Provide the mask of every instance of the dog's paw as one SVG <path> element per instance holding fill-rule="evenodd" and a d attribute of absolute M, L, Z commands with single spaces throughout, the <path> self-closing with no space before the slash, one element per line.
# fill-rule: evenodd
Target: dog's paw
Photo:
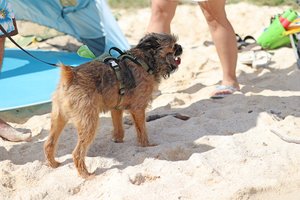
<path fill-rule="evenodd" d="M 155 143 L 151 143 L 147 145 L 150 147 L 158 146 L 159 145 Z"/>
<path fill-rule="evenodd" d="M 153 147 L 159 145 L 154 143 L 147 143 L 149 142 L 143 144 L 142 142 L 140 145 L 142 147 Z"/>
<path fill-rule="evenodd" d="M 56 161 L 50 161 L 52 162 L 48 161 L 47 164 L 49 166 L 53 168 L 57 168 L 61 163 L 60 163 Z"/>
<path fill-rule="evenodd" d="M 86 172 L 79 174 L 83 179 L 90 180 L 94 178 L 95 178 L 96 174 L 95 176 L 95 173 L 91 173 Z"/>
<path fill-rule="evenodd" d="M 115 139 L 112 139 L 114 143 L 123 143 L 124 142 L 123 139 L 113 138 Z"/>

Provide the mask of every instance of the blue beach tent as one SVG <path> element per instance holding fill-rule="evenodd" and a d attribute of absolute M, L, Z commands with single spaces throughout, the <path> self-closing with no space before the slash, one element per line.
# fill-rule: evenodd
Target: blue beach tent
<path fill-rule="evenodd" d="M 17 20 L 27 20 L 49 27 L 53 28 L 59 31 L 73 36 L 87 45 L 92 52 L 97 56 L 108 50 L 110 47 L 115 46 L 121 49 L 125 50 L 129 48 L 129 45 L 118 25 L 107 4 L 106 0 L 44 0 L 40 1 L 34 0 L 10 0 L 13 9 Z"/>
<path fill-rule="evenodd" d="M 98 56 L 112 47 L 117 47 L 123 50 L 129 49 L 129 44 L 120 29 L 105 0 L 13 0 L 9 0 L 14 11 L 17 20 L 27 20 L 49 27 L 53 28 L 59 31 L 73 36 L 87 45 L 94 55 Z M 2 70 L 0 74 L 0 115 L 4 111 L 14 111 L 20 108 L 26 108 L 28 107 L 51 102 L 51 96 L 54 91 L 59 80 L 59 68 L 45 64 L 29 56 L 19 49 L 6 49 L 5 52 Z M 47 51 L 46 50 L 27 50 L 33 55 L 47 62 L 56 63 L 61 62 L 67 65 L 76 66 L 91 60 L 79 56 L 75 52 L 52 51 Z"/>

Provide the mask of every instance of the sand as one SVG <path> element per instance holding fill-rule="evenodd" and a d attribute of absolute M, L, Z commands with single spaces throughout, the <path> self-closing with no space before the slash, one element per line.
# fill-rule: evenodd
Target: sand
<path fill-rule="evenodd" d="M 272 51 L 272 61 L 268 66 L 261 68 L 253 68 L 239 62 L 237 68 L 238 79 L 241 85 L 241 92 L 219 100 L 211 100 L 208 95 L 220 81 L 222 75 L 218 58 L 213 45 L 205 46 L 203 41 L 211 41 L 207 26 L 197 5 L 179 5 L 171 28 L 185 49 L 181 65 L 178 71 L 160 85 L 161 94 L 155 99 L 148 111 L 147 116 L 161 114 L 166 116 L 146 123 L 150 140 L 158 146 L 143 148 L 137 145 L 134 127 L 129 123 L 125 124 L 125 143 L 117 144 L 111 141 L 112 124 L 109 114 L 101 115 L 99 130 L 86 158 L 88 171 L 95 171 L 96 177 L 91 180 L 84 180 L 78 176 L 71 155 L 77 140 L 76 130 L 70 123 L 66 126 L 59 142 L 57 156 L 62 165 L 56 169 L 49 168 L 45 163 L 43 152 L 43 144 L 49 133 L 50 125 L 50 113 L 33 116 L 23 123 L 10 123 L 17 128 L 30 129 L 34 136 L 31 142 L 14 143 L 0 139 L 0 199 L 77 199 L 132 200 L 138 199 L 149 200 L 159 199 L 168 200 L 254 200 L 296 200 L 300 199 L 300 144 L 294 143 L 300 140 L 300 74 L 292 48 L 285 47 Z M 242 36 L 250 35 L 258 37 L 263 29 L 268 26 L 270 17 L 284 11 L 285 7 L 259 7 L 244 3 L 227 5 L 228 16 L 236 32 Z M 150 15 L 150 8 L 130 11 L 113 10 L 119 17 L 119 24 L 131 44 L 135 44 L 144 34 Z M 173 117 L 174 112 L 191 117 L 187 121 Z M 292 140 L 285 142 L 284 137 Z"/>

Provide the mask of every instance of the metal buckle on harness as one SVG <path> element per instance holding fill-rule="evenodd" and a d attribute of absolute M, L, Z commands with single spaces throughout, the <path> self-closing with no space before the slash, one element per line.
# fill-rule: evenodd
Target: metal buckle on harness
<path fill-rule="evenodd" d="M 111 67 L 116 70 L 120 70 L 120 68 L 118 64 L 115 60 L 111 60 L 110 63 Z"/>
<path fill-rule="evenodd" d="M 123 96 L 125 93 L 125 88 L 120 88 L 119 90 L 119 94 Z"/>

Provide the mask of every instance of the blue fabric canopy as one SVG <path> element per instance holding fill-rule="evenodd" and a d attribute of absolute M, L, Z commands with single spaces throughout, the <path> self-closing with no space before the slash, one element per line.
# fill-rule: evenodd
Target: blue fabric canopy
<path fill-rule="evenodd" d="M 92 52 L 97 56 L 101 55 L 105 51 L 114 46 L 124 50 L 128 50 L 129 45 L 125 37 L 120 29 L 105 0 L 70 0 L 66 1 L 62 0 L 45 0 L 41 1 L 31 0 L 10 0 L 10 2 L 14 11 L 16 19 L 27 20 L 46 26 L 53 28 L 59 31 L 73 36 L 87 45 Z"/>

